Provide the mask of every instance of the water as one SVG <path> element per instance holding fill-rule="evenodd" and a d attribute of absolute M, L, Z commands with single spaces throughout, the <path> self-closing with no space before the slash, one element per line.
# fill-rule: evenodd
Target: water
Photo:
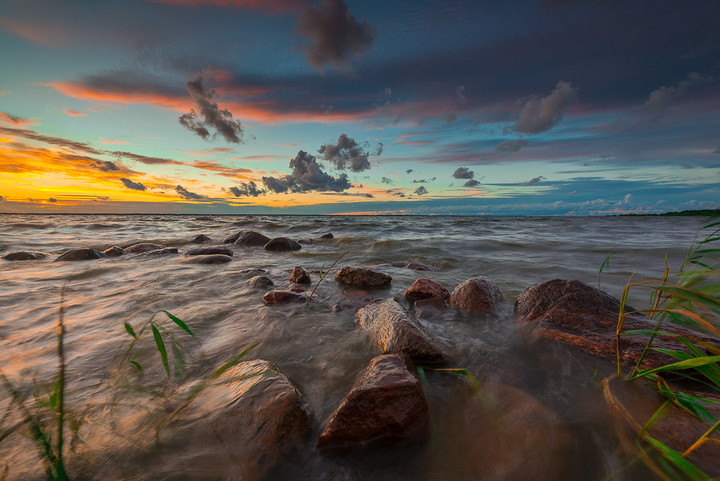
<path fill-rule="evenodd" d="M 679 267 L 700 222 L 695 218 L 633 217 L 571 218 L 479 217 L 212 216 L 46 216 L 0 215 L 0 253 L 32 249 L 50 254 L 45 260 L 0 263 L 0 368 L 25 394 L 52 381 L 56 366 L 56 327 L 61 291 L 64 285 L 69 404 L 83 420 L 70 462 L 78 479 L 224 479 L 228 466 L 203 466 L 202 474 L 191 470 L 181 453 L 218 452 L 223 446 L 196 446 L 192 440 L 174 440 L 172 426 L 160 430 L 160 437 L 182 447 L 175 455 L 153 441 L 152 422 L 187 389 L 249 343 L 261 342 L 250 357 L 271 360 L 300 388 L 313 413 L 313 428 L 305 446 L 286 458 L 268 475 L 272 479 L 302 480 L 569 479 L 644 479 L 642 469 L 620 469 L 622 462 L 594 376 L 612 372 L 612 367 L 554 345 L 532 343 L 517 333 L 511 311 L 515 297 L 528 286 L 555 278 L 577 279 L 596 286 L 600 266 L 609 253 L 611 263 L 602 271 L 601 288 L 618 298 L 633 271 L 638 280 L 662 275 L 666 256 L 671 267 Z M 457 366 L 471 370 L 503 403 L 483 416 L 460 378 L 444 373 L 430 373 L 426 390 L 432 417 L 429 439 L 416 445 L 327 455 L 312 448 L 323 425 L 351 387 L 354 377 L 377 352 L 353 325 L 354 310 L 335 312 L 331 307 L 349 298 L 398 297 L 419 277 L 429 277 L 452 290 L 458 283 L 481 274 L 497 284 L 507 300 L 499 315 L 488 320 L 451 312 L 421 321 L 451 347 Z M 124 246 L 142 241 L 188 249 L 191 238 L 204 233 L 217 242 L 240 230 L 256 230 L 270 237 L 314 238 L 331 231 L 335 239 L 314 242 L 293 253 L 270 253 L 258 248 L 237 248 L 230 264 L 201 265 L 182 263 L 183 255 L 145 259 L 123 257 L 81 262 L 52 263 L 53 259 L 66 248 Z M 163 308 L 189 323 L 199 343 L 176 331 L 188 354 L 186 378 L 169 384 L 151 344 L 140 343 L 133 353 L 147 365 L 142 382 L 164 391 L 165 400 L 108 387 L 118 379 L 119 366 L 130 339 L 123 326 L 125 320 L 137 328 Z M 244 284 L 262 268 L 280 289 L 286 287 L 292 266 L 300 265 L 310 272 L 314 282 L 346 250 L 341 265 L 377 266 L 394 279 L 389 289 L 371 292 L 340 289 L 329 276 L 320 285 L 310 306 L 264 306 L 261 292 Z M 10 460 L 9 479 L 43 479 L 30 441 L 16 435 L 0 442 L 0 459 Z M 437 272 L 418 272 L 404 268 L 412 260 L 438 268 Z M 647 301 L 647 292 L 631 292 L 630 304 L 643 306 Z M 8 401 L 5 393 L 0 394 L 0 417 L 6 412 Z M 532 427 L 537 418 L 546 419 L 545 428 Z M 172 327 L 161 314 L 155 319 L 172 331 Z"/>

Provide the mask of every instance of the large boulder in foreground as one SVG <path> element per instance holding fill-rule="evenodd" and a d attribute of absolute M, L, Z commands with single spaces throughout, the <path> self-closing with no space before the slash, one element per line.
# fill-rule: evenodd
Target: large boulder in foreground
<path fill-rule="evenodd" d="M 234 245 L 246 247 L 261 247 L 267 244 L 271 239 L 268 237 L 258 232 L 254 231 L 241 231 L 238 235 L 234 242 L 233 241 Z"/>
<path fill-rule="evenodd" d="M 450 298 L 450 294 L 446 288 L 437 282 L 426 278 L 418 278 L 404 294 L 405 298 L 411 301 L 415 301 L 430 298 L 438 298 L 446 301 Z"/>
<path fill-rule="evenodd" d="M 188 256 L 211 255 L 216 255 L 218 254 L 228 256 L 233 256 L 233 252 L 231 248 L 226 246 L 212 246 L 208 247 L 204 247 L 194 248 L 186 251 L 185 255 Z"/>
<path fill-rule="evenodd" d="M 558 341 L 581 350 L 596 357 L 614 362 L 616 358 L 616 332 L 621 302 L 602 291 L 579 281 L 555 279 L 544 283 L 533 285 L 521 293 L 514 305 L 514 311 L 519 324 L 535 327 L 534 333 L 542 337 Z M 624 335 L 620 337 L 621 363 L 628 367 L 634 367 L 647 342 L 647 337 L 640 335 Z M 626 314 L 622 330 L 645 330 L 654 328 L 655 322 L 644 316 L 637 314 Z M 643 361 L 643 367 L 651 368 L 676 361 L 670 357 L 650 349 Z M 654 347 L 673 349 L 682 349 L 682 344 L 667 336 L 657 336 L 653 342 Z M 666 323 L 662 330 L 681 333 L 692 339 L 698 339 L 698 334 L 674 325 L 669 327 Z"/>
<path fill-rule="evenodd" d="M 289 238 L 285 237 L 280 237 L 269 240 L 264 246 L 264 249 L 270 251 L 281 252 L 285 252 L 299 250 L 301 249 L 301 245 L 297 242 Z"/>
<path fill-rule="evenodd" d="M 105 258 L 108 256 L 97 250 L 89 248 L 75 248 L 67 251 L 55 259 L 55 262 L 64 261 L 76 261 L 91 260 Z"/>
<path fill-rule="evenodd" d="M 493 312 L 504 300 L 502 293 L 496 285 L 491 281 L 483 277 L 475 277 L 460 284 L 454 289 L 450 297 L 450 304 L 456 309 L 482 315 Z"/>
<path fill-rule="evenodd" d="M 364 268 L 356 267 L 343 267 L 337 271 L 334 277 L 335 281 L 342 284 L 365 288 L 382 288 L 387 286 L 392 282 L 392 277 L 386 274 Z"/>
<path fill-rule="evenodd" d="M 2 257 L 4 260 L 11 261 L 38 260 L 47 256 L 47 254 L 41 252 L 31 251 L 18 251 L 16 252 L 8 253 Z"/>
<path fill-rule="evenodd" d="M 439 341 L 428 331 L 424 328 L 416 318 L 395 301 L 391 299 L 370 304 L 359 310 L 356 315 L 356 323 L 367 332 L 375 344 L 385 353 L 403 353 L 409 356 L 417 365 L 438 365 L 446 363 L 449 357 Z"/>
<path fill-rule="evenodd" d="M 419 379 L 409 370 L 406 356 L 395 354 L 385 354 L 372 359 L 366 369 L 357 376 L 351 390 L 332 416 L 319 438 L 318 447 L 338 447 L 384 439 L 404 441 L 418 437 L 426 431 L 429 417 L 429 409 Z"/>

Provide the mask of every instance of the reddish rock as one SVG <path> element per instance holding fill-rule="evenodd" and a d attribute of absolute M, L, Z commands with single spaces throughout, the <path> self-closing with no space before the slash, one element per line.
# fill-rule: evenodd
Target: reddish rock
<path fill-rule="evenodd" d="M 459 310 L 466 311 L 476 314 L 486 314 L 495 310 L 497 306 L 503 302 L 504 298 L 498 287 L 492 282 L 482 277 L 475 277 L 464 282 L 457 286 L 453 291 L 450 297 L 450 305 Z"/>
<path fill-rule="evenodd" d="M 11 261 L 36 260 L 46 257 L 46 253 L 31 251 L 18 251 L 16 252 L 9 253 L 2 257 L 4 260 Z"/>
<path fill-rule="evenodd" d="M 274 286 L 274 282 L 266 276 L 254 276 L 245 282 L 252 287 L 257 288 L 268 288 Z"/>
<path fill-rule="evenodd" d="M 419 271 L 437 271 L 437 269 L 433 267 L 420 263 L 416 262 L 411 262 L 405 267 L 408 269 Z"/>
<path fill-rule="evenodd" d="M 237 238 L 233 241 L 234 245 L 242 246 L 247 247 L 260 247 L 266 245 L 271 239 L 263 234 L 253 231 L 243 231 L 238 234 Z"/>
<path fill-rule="evenodd" d="M 228 256 L 233 256 L 233 252 L 232 249 L 226 246 L 214 246 L 210 247 L 204 247 L 196 248 L 188 250 L 185 254 L 187 256 L 210 255 L 214 255 L 218 254 Z"/>
<path fill-rule="evenodd" d="M 202 234 L 198 235 L 190 241 L 190 243 L 195 244 L 202 244 L 211 242 L 211 238 L 207 236 Z"/>
<path fill-rule="evenodd" d="M 104 250 L 102 253 L 108 257 L 118 257 L 123 255 L 125 250 L 118 246 L 113 246 Z"/>
<path fill-rule="evenodd" d="M 78 248 L 76 249 L 72 249 L 65 252 L 55 259 L 55 262 L 62 261 L 74 261 L 93 260 L 108 257 L 100 251 L 94 249 L 88 248 Z"/>
<path fill-rule="evenodd" d="M 418 320 L 395 301 L 391 299 L 370 304 L 359 310 L 356 315 L 356 323 L 368 333 L 373 342 L 385 353 L 403 353 L 409 356 L 417 365 L 438 365 L 448 362 L 448 356 L 438 340 L 420 324 Z"/>
<path fill-rule="evenodd" d="M 405 298 L 411 301 L 435 297 L 443 300 L 447 300 L 450 298 L 450 294 L 447 289 L 437 282 L 426 278 L 418 278 L 405 293 Z"/>
<path fill-rule="evenodd" d="M 300 302 L 305 303 L 308 299 L 303 295 L 289 290 L 285 291 L 281 290 L 273 290 L 264 294 L 263 299 L 267 304 L 277 304 L 295 302 Z"/>
<path fill-rule="evenodd" d="M 311 279 L 308 273 L 301 267 L 294 267 L 289 279 L 291 283 L 302 284 L 311 284 Z"/>
<path fill-rule="evenodd" d="M 264 249 L 269 251 L 282 252 L 293 251 L 301 249 L 301 245 L 297 242 L 293 240 L 286 237 L 279 237 L 270 240 L 264 245 Z"/>
<path fill-rule="evenodd" d="M 164 249 L 166 247 L 163 245 L 148 243 L 138 243 L 124 248 L 124 253 L 143 253 L 151 251 L 156 250 Z"/>
<path fill-rule="evenodd" d="M 337 282 L 342 284 L 367 288 L 380 288 L 388 286 L 391 283 L 392 279 L 389 275 L 368 269 L 357 267 L 343 267 L 337 271 L 334 277 Z"/>
<path fill-rule="evenodd" d="M 343 402 L 334 413 L 318 440 L 318 447 L 334 447 L 369 442 L 381 439 L 400 441 L 410 440 L 418 437 L 426 431 L 429 415 L 428 405 L 423 393 L 420 381 L 409 371 L 405 356 L 394 354 L 385 354 L 372 359 L 366 369 L 358 375 L 350 391 Z"/>

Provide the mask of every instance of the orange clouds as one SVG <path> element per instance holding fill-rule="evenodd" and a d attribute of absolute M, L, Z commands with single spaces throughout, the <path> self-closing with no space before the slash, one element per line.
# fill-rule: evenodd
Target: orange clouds
<path fill-rule="evenodd" d="M 84 117 L 88 115 L 86 113 L 67 108 L 63 109 L 63 113 L 68 116 L 75 117 Z"/>

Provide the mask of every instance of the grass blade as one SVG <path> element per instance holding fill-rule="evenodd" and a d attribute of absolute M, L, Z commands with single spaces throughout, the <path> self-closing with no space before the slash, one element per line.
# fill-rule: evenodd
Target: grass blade
<path fill-rule="evenodd" d="M 642 377 L 656 372 L 660 372 L 681 370 L 690 369 L 720 362 L 720 356 L 705 356 L 701 357 L 697 357 L 683 361 L 678 362 L 643 371 L 638 372 L 637 377 Z"/>
<path fill-rule="evenodd" d="M 139 362 L 130 360 L 126 361 L 128 362 L 135 366 L 136 368 L 139 372 L 142 372 L 143 369 Z"/>
<path fill-rule="evenodd" d="M 168 377 L 170 377 L 169 363 L 166 348 L 164 342 L 160 333 L 155 324 L 156 323 L 152 323 L 151 326 L 152 331 L 158 351 L 159 351 L 163 365 L 166 371 Z"/>
<path fill-rule="evenodd" d="M 225 363 L 213 373 L 210 377 L 211 379 L 215 379 L 237 363 L 250 352 L 256 348 L 260 343 L 258 342 L 246 348 L 235 356 Z"/>
<path fill-rule="evenodd" d="M 713 481 L 710 477 L 685 458 L 679 453 L 675 451 L 660 441 L 647 435 L 643 437 L 668 461 L 678 468 L 687 476 L 694 481 Z"/>
<path fill-rule="evenodd" d="M 194 333 L 192 331 L 187 325 L 187 324 L 180 319 L 175 316 L 167 311 L 163 310 L 164 313 L 176 324 L 190 335 L 193 337 L 195 337 Z"/>
<path fill-rule="evenodd" d="M 129 335 L 130 335 L 135 339 L 137 339 L 137 336 L 134 330 L 131 325 L 127 322 L 124 322 L 124 326 Z"/>

